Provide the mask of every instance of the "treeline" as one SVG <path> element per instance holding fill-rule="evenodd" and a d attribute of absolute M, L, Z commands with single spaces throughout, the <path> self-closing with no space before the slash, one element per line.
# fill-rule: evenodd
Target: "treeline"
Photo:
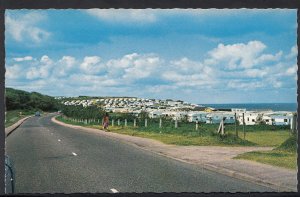
<path fill-rule="evenodd" d="M 91 106 L 83 107 L 82 105 L 74 106 L 62 105 L 61 108 L 63 114 L 68 117 L 80 119 L 103 119 L 101 118 L 105 115 L 105 111 L 104 111 L 96 106 Z"/>
<path fill-rule="evenodd" d="M 81 105 L 74 106 L 73 104 L 72 106 L 66 105 L 62 105 L 61 108 L 61 112 L 66 116 L 70 118 L 81 119 L 101 119 L 105 116 L 106 112 L 101 108 L 93 105 L 84 107 Z M 128 113 L 108 113 L 108 114 L 111 120 L 112 119 L 118 120 L 116 119 L 125 120 L 125 119 L 129 122 L 133 122 L 135 118 L 138 121 L 146 119 L 144 118 L 149 118 L 147 113 L 145 112 L 141 112 L 137 118 L 134 114 Z"/>
<path fill-rule="evenodd" d="M 55 111 L 59 109 L 59 105 L 58 101 L 53 98 L 53 97 L 41 94 L 37 92 L 31 92 L 31 93 L 26 91 L 14 89 L 12 88 L 5 88 L 5 92 L 6 108 L 7 111 L 14 110 L 34 110 L 51 111 Z"/>

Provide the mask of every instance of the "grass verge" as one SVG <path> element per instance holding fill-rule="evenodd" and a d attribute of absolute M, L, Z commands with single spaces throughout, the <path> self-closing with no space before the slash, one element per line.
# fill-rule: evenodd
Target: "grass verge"
<path fill-rule="evenodd" d="M 292 136 L 289 138 L 279 146 L 276 148 L 270 151 L 255 151 L 246 153 L 239 155 L 233 159 L 243 159 L 256 161 L 258 162 L 272 165 L 286 168 L 291 169 L 297 169 L 297 143 L 296 136 Z"/>
<path fill-rule="evenodd" d="M 257 152 L 259 151 L 250 152 L 239 155 L 233 159 L 243 159 L 250 160 L 258 162 L 272 165 L 286 168 L 293 169 L 297 169 L 297 153 L 293 153 L 286 151 L 273 150 L 269 151 L 263 151 Z"/>
<path fill-rule="evenodd" d="M 32 115 L 35 113 L 32 111 L 27 111 L 17 110 L 13 110 L 11 111 L 7 111 L 6 116 L 5 128 L 10 126 L 12 125 L 21 119 L 26 117 L 27 116 Z"/>
<path fill-rule="evenodd" d="M 121 126 L 110 126 L 109 128 L 111 132 L 140 137 L 148 138 L 157 140 L 167 144 L 182 145 L 186 146 L 188 145 L 211 146 L 277 146 L 289 137 L 288 131 L 277 130 L 279 131 L 268 131 L 254 132 L 254 131 L 247 133 L 246 141 L 241 138 L 237 138 L 233 133 L 229 131 L 226 137 L 222 138 L 218 135 L 214 133 L 212 129 L 208 130 L 209 127 L 213 127 L 213 125 L 207 125 L 206 130 L 201 128 L 197 131 L 188 129 L 184 132 L 182 128 L 179 131 L 175 132 L 176 129 L 168 127 L 163 129 L 156 128 L 150 126 L 146 128 L 145 127 Z M 71 124 L 100 129 L 103 128 L 97 123 L 85 124 L 81 122 L 74 122 L 67 119 L 63 119 L 60 115 L 57 119 L 68 124 Z M 269 140 L 273 138 L 277 140 Z"/>

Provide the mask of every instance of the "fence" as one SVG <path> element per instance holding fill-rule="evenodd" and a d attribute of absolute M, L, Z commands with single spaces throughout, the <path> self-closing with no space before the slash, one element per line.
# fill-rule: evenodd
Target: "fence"
<path fill-rule="evenodd" d="M 170 119 L 158 118 L 134 118 L 129 119 L 118 117 L 110 117 L 110 121 L 109 126 L 125 128 L 131 128 L 136 129 L 140 131 L 149 131 L 163 133 L 161 132 L 168 133 L 186 133 L 193 132 L 200 133 L 204 134 L 204 133 L 208 134 L 212 132 L 217 132 L 218 128 L 219 128 L 219 124 L 208 124 L 201 122 L 187 122 Z M 243 125 L 245 124 L 240 125 L 235 123 L 231 124 L 228 123 L 224 125 L 225 133 L 231 133 L 239 137 L 239 132 L 237 131 L 242 131 L 242 135 L 241 137 L 245 138 L 246 132 L 251 132 L 269 130 L 288 130 L 290 126 L 284 126 L 262 125 Z M 98 125 L 102 126 L 103 124 L 102 119 L 80 119 L 72 118 L 64 116 L 63 118 L 76 124 L 83 125 Z"/>
<path fill-rule="evenodd" d="M 136 118 L 132 120 L 117 118 L 113 118 L 115 119 L 110 119 L 110 126 L 134 127 L 146 127 L 144 128 L 151 127 L 163 128 L 165 127 L 178 128 L 183 126 L 184 125 L 190 125 L 188 126 L 194 125 L 194 129 L 197 130 L 199 129 L 201 124 L 204 124 L 199 122 L 193 123 L 182 122 L 177 120 L 173 120 L 163 119 L 162 118 L 156 119 L 146 118 L 144 119 Z M 80 119 L 68 117 L 64 115 L 63 114 L 63 118 L 66 120 L 77 123 L 81 123 L 86 125 L 90 124 L 91 125 L 103 125 L 103 119 Z"/>

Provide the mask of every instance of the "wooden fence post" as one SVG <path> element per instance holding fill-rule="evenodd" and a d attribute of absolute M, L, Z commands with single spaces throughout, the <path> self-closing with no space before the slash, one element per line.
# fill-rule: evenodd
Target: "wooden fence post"
<path fill-rule="evenodd" d="M 114 126 L 114 119 L 112 119 L 112 126 Z"/>
<path fill-rule="evenodd" d="M 244 113 L 243 114 L 243 126 L 244 138 L 245 141 L 245 134 L 246 136 L 245 131 L 245 126 Z"/>
<path fill-rule="evenodd" d="M 198 121 L 196 121 L 196 130 L 198 130 Z"/>
<path fill-rule="evenodd" d="M 145 127 L 147 127 L 147 119 L 145 119 Z"/>
<path fill-rule="evenodd" d="M 160 118 L 159 124 L 159 128 L 162 128 L 162 119 Z"/>
<path fill-rule="evenodd" d="M 127 124 L 127 119 L 125 119 L 125 124 L 124 122 L 126 128 Z"/>
<path fill-rule="evenodd" d="M 295 134 L 297 130 L 297 115 L 298 114 L 294 113 L 291 120 L 291 130 L 293 134 Z"/>
<path fill-rule="evenodd" d="M 236 137 L 238 137 L 237 124 L 237 120 L 236 111 L 235 114 L 235 129 Z"/>
<path fill-rule="evenodd" d="M 178 126 L 178 123 L 176 118 L 175 123 L 175 128 L 179 127 Z"/>
<path fill-rule="evenodd" d="M 118 127 L 120 124 L 120 119 L 118 119 Z"/>

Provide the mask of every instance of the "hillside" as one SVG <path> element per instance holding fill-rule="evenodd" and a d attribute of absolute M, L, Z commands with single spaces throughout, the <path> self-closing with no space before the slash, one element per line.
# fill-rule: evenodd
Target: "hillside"
<path fill-rule="evenodd" d="M 11 88 L 5 88 L 6 109 L 7 111 L 20 109 L 21 110 L 31 110 L 35 109 L 45 111 L 53 111 L 58 109 L 58 103 L 53 97 L 46 95 L 41 94 L 37 92 L 28 92 Z"/>

